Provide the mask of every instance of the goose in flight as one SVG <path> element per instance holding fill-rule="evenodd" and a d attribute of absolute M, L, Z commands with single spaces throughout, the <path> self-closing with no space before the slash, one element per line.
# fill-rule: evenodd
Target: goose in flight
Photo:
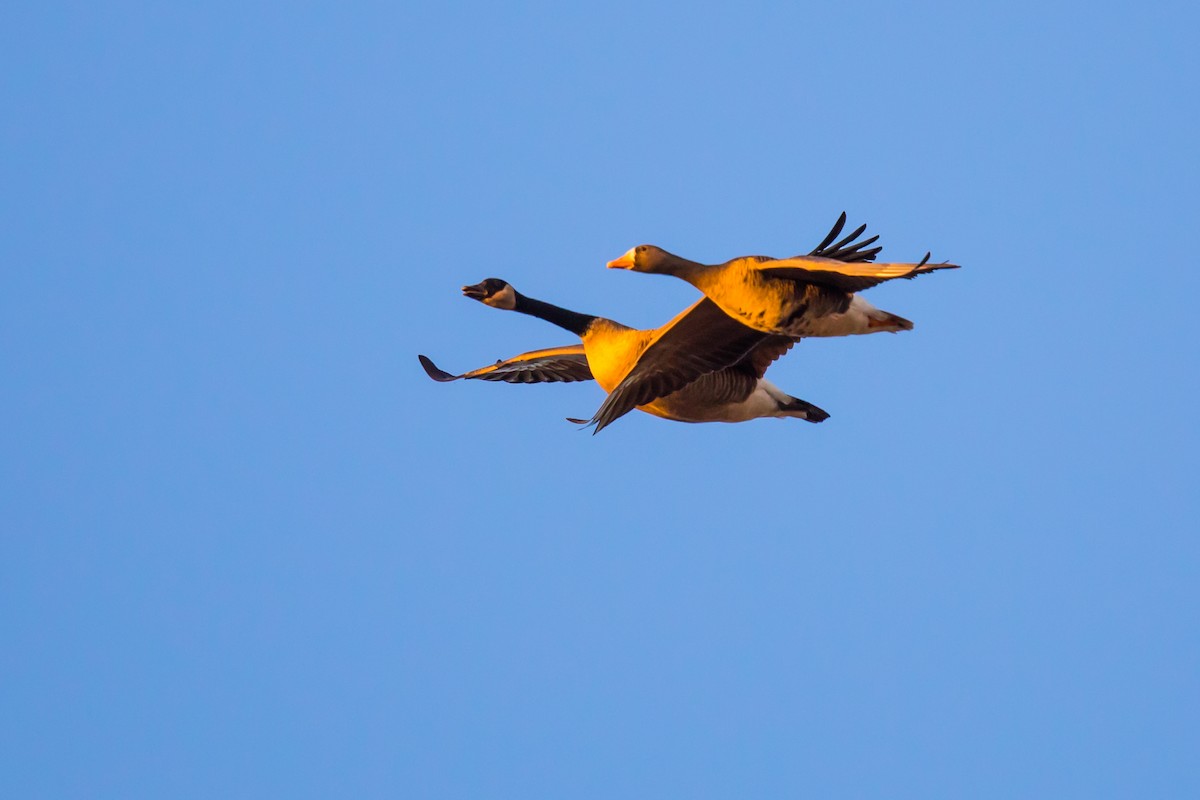
<path fill-rule="evenodd" d="M 901 317 L 878 309 L 855 293 L 892 279 L 911 278 L 938 270 L 959 268 L 953 263 L 929 263 L 929 253 L 918 263 L 860 263 L 871 260 L 879 248 L 871 252 L 871 258 L 850 262 L 820 252 L 784 259 L 756 256 L 739 257 L 721 264 L 707 265 L 682 258 L 653 245 L 639 245 L 607 263 L 607 267 L 679 277 L 696 287 L 726 313 L 750 327 L 766 333 L 793 337 L 838 336 L 910 330 L 914 324 Z"/>
<path fill-rule="evenodd" d="M 515 311 L 546 320 L 579 336 L 583 344 L 530 352 L 457 377 L 441 371 L 423 356 L 419 357 L 428 374 L 436 380 L 454 380 L 461 377 L 514 382 L 538 382 L 563 379 L 564 360 L 571 359 L 570 374 L 582 374 L 577 359 L 582 352 L 587 369 L 605 391 L 612 391 L 638 364 L 655 364 L 667 374 L 642 401 L 629 406 L 663 418 L 687 422 L 739 422 L 762 417 L 792 417 L 816 423 L 830 416 L 815 405 L 787 394 L 763 377 L 770 364 L 790 349 L 793 340 L 755 332 L 727 316 L 708 300 L 701 299 L 664 326 L 651 330 L 637 330 L 606 318 L 575 312 L 523 295 L 502 279 L 491 278 L 463 289 L 464 295 L 494 308 Z M 660 390 L 669 381 L 676 362 L 685 363 L 685 371 L 698 373 L 672 390 Z"/>

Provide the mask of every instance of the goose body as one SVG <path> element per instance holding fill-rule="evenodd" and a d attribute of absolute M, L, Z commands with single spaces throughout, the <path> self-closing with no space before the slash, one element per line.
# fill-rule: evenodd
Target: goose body
<path fill-rule="evenodd" d="M 739 422 L 761 417 L 792 417 L 814 422 L 824 421 L 829 414 L 809 403 L 789 395 L 762 377 L 769 365 L 792 346 L 789 339 L 764 335 L 738 323 L 703 298 L 661 328 L 646 330 L 632 328 L 606 318 L 573 312 L 520 294 L 508 282 L 492 277 L 476 285 L 462 287 L 465 295 L 492 307 L 524 313 L 544 319 L 579 335 L 591 375 L 610 396 L 631 374 L 641 369 L 663 377 L 650 381 L 646 391 L 630 395 L 622 414 L 634 407 L 661 418 L 687 422 Z M 597 422 L 597 431 L 617 417 Z M 672 374 L 681 370 L 688 376 L 685 381 Z"/>
<path fill-rule="evenodd" d="M 765 341 L 755 349 L 771 359 L 758 370 L 752 358 L 743 358 L 733 366 L 705 374 L 675 391 L 636 407 L 646 412 L 667 419 L 690 422 L 740 422 L 762 417 L 794 417 L 818 423 L 829 417 L 827 413 L 813 405 L 789 395 L 764 378 L 761 373 L 776 357 L 768 348 L 781 346 L 779 342 L 770 343 Z M 632 329 L 608 319 L 599 318 L 583 337 L 584 348 L 597 383 L 608 393 L 612 393 L 635 367 L 655 338 L 657 331 Z M 778 351 L 779 356 L 786 352 L 786 347 Z"/>
<path fill-rule="evenodd" d="M 911 321 L 877 308 L 855 293 L 890 279 L 910 278 L 936 270 L 958 268 L 950 263 L 929 264 L 927 258 L 917 263 L 855 263 L 813 254 L 784 259 L 755 256 L 739 257 L 721 264 L 708 265 L 684 259 L 653 245 L 638 245 L 606 265 L 612 268 L 675 276 L 692 284 L 726 313 L 750 327 L 766 333 L 794 337 L 853 335 L 913 329 Z"/>

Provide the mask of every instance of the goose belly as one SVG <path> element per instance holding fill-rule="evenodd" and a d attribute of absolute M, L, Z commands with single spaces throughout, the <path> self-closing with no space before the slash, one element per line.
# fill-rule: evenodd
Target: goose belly
<path fill-rule="evenodd" d="M 715 393 L 712 383 L 702 379 L 640 408 L 645 411 L 664 418 L 687 422 L 739 422 L 766 416 L 777 415 L 780 407 L 777 395 L 787 398 L 765 380 L 761 379 L 746 391 L 732 393 Z"/>
<path fill-rule="evenodd" d="M 761 385 L 754 389 L 749 396 L 742 400 L 712 405 L 705 410 L 703 421 L 738 422 L 746 421 L 758 418 L 778 415 L 779 402 Z"/>
<path fill-rule="evenodd" d="M 816 337 L 827 337 L 857 335 L 885 331 L 895 331 L 911 328 L 911 324 L 899 317 L 880 310 L 856 294 L 851 297 L 849 305 L 844 311 L 811 316 L 802 323 L 805 332 L 794 335 Z"/>
<path fill-rule="evenodd" d="M 640 407 L 643 411 L 665 419 L 693 423 L 716 422 L 736 423 L 766 417 L 782 416 L 779 402 L 765 386 L 759 386 L 747 397 L 741 401 L 721 402 L 697 401 L 693 398 L 681 398 L 671 395 Z"/>
<path fill-rule="evenodd" d="M 737 404 L 718 403 L 699 401 L 669 395 L 638 407 L 642 411 L 664 419 L 692 423 L 715 422 L 732 422 L 753 418 L 739 415 L 734 408 Z"/>

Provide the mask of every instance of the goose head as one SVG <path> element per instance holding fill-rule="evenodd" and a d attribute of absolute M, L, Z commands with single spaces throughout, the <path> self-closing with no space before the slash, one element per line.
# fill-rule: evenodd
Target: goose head
<path fill-rule="evenodd" d="M 502 279 L 494 278 L 489 278 L 477 284 L 463 286 L 462 291 L 465 296 L 479 301 L 494 308 L 512 310 L 516 307 L 516 292 L 511 285 Z"/>
<path fill-rule="evenodd" d="M 654 245 L 643 244 L 632 248 L 617 259 L 607 262 L 606 267 L 611 268 L 627 269 L 635 272 L 652 273 L 668 273 L 678 266 L 681 259 Z"/>

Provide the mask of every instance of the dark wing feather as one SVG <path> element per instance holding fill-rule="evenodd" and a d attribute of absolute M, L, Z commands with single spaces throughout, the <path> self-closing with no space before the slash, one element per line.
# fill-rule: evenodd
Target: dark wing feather
<path fill-rule="evenodd" d="M 855 241 L 866 230 L 866 225 L 861 225 L 850 234 L 835 244 L 833 242 L 843 229 L 846 221 L 846 215 L 843 211 L 834 226 L 818 246 L 806 255 L 828 258 L 845 262 L 872 262 L 882 248 L 878 246 L 870 249 L 864 249 L 879 239 L 877 235 L 861 241 Z"/>
<path fill-rule="evenodd" d="M 762 378 L 770 365 L 789 351 L 795 342 L 791 337 L 774 335 L 769 335 L 748 353 L 735 367 L 754 376 L 756 384 L 758 379 Z"/>
<path fill-rule="evenodd" d="M 685 408 L 691 404 L 716 406 L 744 401 L 753 393 L 758 384 L 758 379 L 749 369 L 742 366 L 748 360 L 744 359 L 738 365 L 703 375 L 669 396 L 673 401 L 677 399 Z"/>
<path fill-rule="evenodd" d="M 769 335 L 746 326 L 722 312 L 711 300 L 703 298 L 660 329 L 657 336 L 641 355 L 637 363 L 608 396 L 591 420 L 596 425 L 594 434 L 636 407 L 681 389 L 701 376 L 736 364 L 753 348 Z"/>
<path fill-rule="evenodd" d="M 423 355 L 418 355 L 419 361 L 430 378 L 440 382 L 447 382 L 456 380 L 462 377 L 462 375 L 453 375 L 440 369 L 427 357 Z"/>
<path fill-rule="evenodd" d="M 527 352 L 482 368 L 458 375 L 453 375 L 440 369 L 424 355 L 418 355 L 424 369 L 432 379 L 442 382 L 464 379 L 475 379 L 529 384 L 536 383 L 585 381 L 593 378 L 582 344 L 576 344 Z"/>
<path fill-rule="evenodd" d="M 825 237 L 808 255 L 823 255 L 825 250 L 841 232 L 844 227 L 847 217 L 846 212 L 843 211 L 828 234 Z"/>

